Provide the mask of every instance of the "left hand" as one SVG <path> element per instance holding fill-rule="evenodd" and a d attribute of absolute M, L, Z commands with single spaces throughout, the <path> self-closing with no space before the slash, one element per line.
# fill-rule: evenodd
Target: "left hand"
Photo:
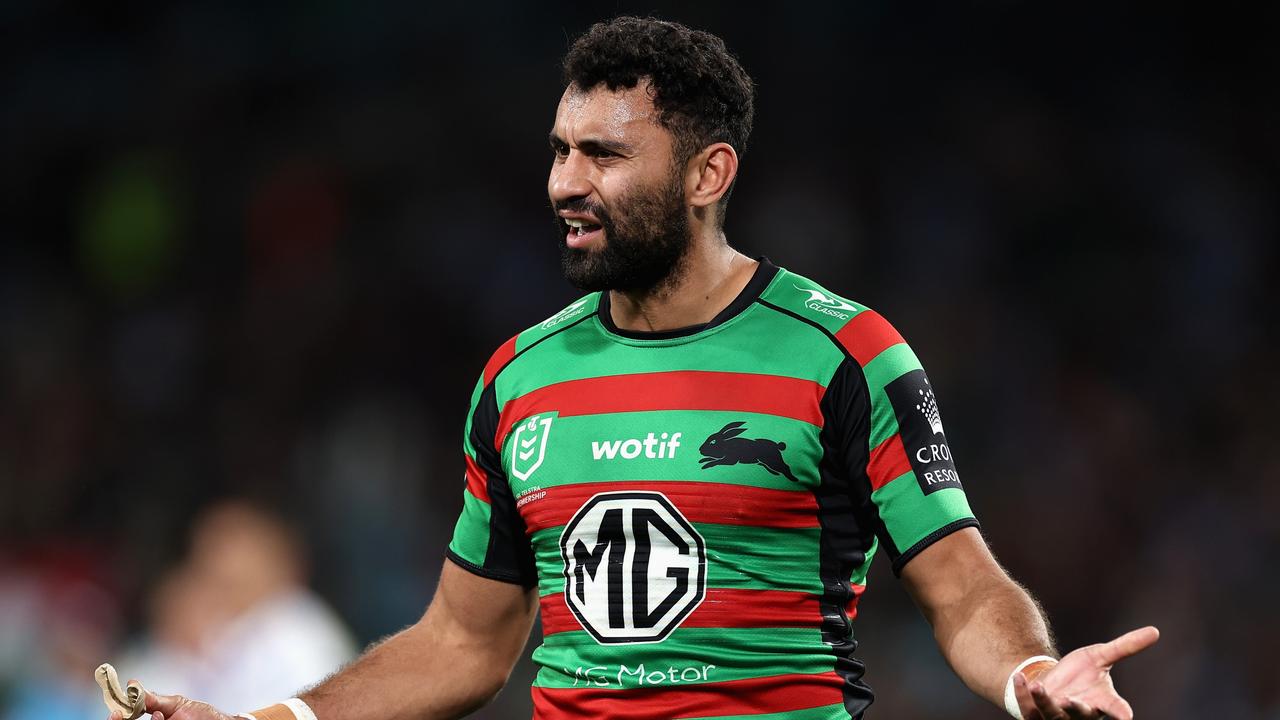
<path fill-rule="evenodd" d="M 1141 652 L 1158 640 L 1159 632 L 1154 626 L 1148 626 L 1127 633 L 1109 642 L 1079 648 L 1063 657 L 1057 664 L 1030 680 L 1020 672 L 1014 678 L 1014 686 L 1020 709 L 1025 720 L 1097 720 L 1104 718 L 1131 720 L 1135 716 L 1131 707 L 1115 690 L 1110 674 L 1111 667 L 1120 660 Z"/>

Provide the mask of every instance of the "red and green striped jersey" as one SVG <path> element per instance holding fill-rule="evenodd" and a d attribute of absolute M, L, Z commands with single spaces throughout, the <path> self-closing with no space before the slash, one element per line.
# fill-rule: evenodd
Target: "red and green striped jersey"
<path fill-rule="evenodd" d="M 637 333 L 618 329 L 611 320 L 608 293 L 589 295 L 507 342 L 491 357 L 475 389 L 465 435 L 465 502 L 447 556 L 476 575 L 538 588 L 544 640 L 533 656 L 540 668 L 532 690 L 537 720 L 777 717 L 810 720 L 859 718 L 872 701 L 850 628 L 872 558 L 882 548 L 897 571 L 921 550 L 953 531 L 976 524 L 952 462 L 934 393 L 915 354 L 882 316 L 762 259 L 756 274 L 737 299 L 708 324 L 673 332 Z"/>

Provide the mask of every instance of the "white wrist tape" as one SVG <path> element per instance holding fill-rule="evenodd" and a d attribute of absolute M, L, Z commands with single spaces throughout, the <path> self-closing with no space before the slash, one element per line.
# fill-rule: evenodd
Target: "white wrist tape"
<path fill-rule="evenodd" d="M 295 697 L 284 700 L 284 704 L 291 709 L 298 720 L 317 720 L 316 716 L 310 707 L 300 698 Z"/>
<path fill-rule="evenodd" d="M 1024 720 L 1018 702 L 1014 685 L 1014 677 L 1027 667 L 1035 663 L 1044 661 L 1057 662 L 1053 657 L 1041 655 L 1028 658 L 1017 665 L 1008 677 L 1004 697 L 1005 710 L 1013 717 L 1019 720 Z"/>
<path fill-rule="evenodd" d="M 317 720 L 313 710 L 300 698 L 293 697 L 264 709 L 258 710 L 252 713 L 246 712 L 237 713 L 235 717 L 245 720 L 289 720 L 283 716 L 286 711 L 296 720 Z"/>

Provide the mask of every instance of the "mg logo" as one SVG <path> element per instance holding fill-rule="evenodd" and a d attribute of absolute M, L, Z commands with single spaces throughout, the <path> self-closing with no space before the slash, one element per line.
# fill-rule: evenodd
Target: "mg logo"
<path fill-rule="evenodd" d="M 554 416 L 534 415 L 520 423 L 515 429 L 511 440 L 510 471 L 511 475 L 523 481 L 527 481 L 543 462 L 550 431 Z"/>
<path fill-rule="evenodd" d="M 565 602 L 583 627 L 601 644 L 662 642 L 704 600 L 706 580 L 705 545 L 701 536 L 663 493 L 639 491 L 597 493 L 584 504 L 565 527 L 560 540 L 566 583 Z"/>

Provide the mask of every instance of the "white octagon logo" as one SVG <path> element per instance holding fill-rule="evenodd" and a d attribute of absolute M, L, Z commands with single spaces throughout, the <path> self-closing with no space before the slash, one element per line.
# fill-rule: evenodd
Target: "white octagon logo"
<path fill-rule="evenodd" d="M 599 493 L 585 503 L 565 527 L 560 540 L 566 582 L 565 601 L 582 626 L 601 644 L 661 642 L 701 603 L 705 595 L 706 577 L 705 545 L 702 537 L 662 492 L 624 491 Z"/>

